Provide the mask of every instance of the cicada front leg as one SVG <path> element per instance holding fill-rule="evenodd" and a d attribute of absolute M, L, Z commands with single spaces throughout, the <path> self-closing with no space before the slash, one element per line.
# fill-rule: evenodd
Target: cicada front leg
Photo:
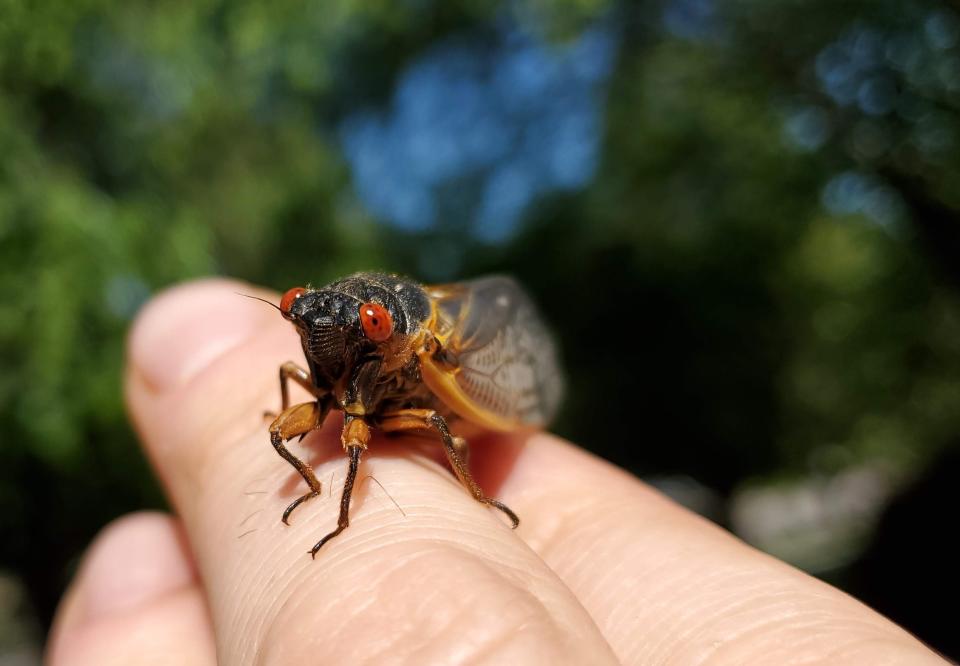
<path fill-rule="evenodd" d="M 310 491 L 292 502 L 285 510 L 282 516 L 282 523 L 289 524 L 288 519 L 293 510 L 305 501 L 320 494 L 321 486 L 311 466 L 294 455 L 285 447 L 285 442 L 299 435 L 301 438 L 314 429 L 321 425 L 331 406 L 331 400 L 327 398 L 313 402 L 303 403 L 283 409 L 270 426 L 270 434 L 271 442 L 278 454 L 297 470 L 309 487 Z"/>
<path fill-rule="evenodd" d="M 354 486 L 358 471 L 362 453 L 367 447 L 370 437 L 370 432 L 369 428 L 364 420 L 348 414 L 345 418 L 343 431 L 341 437 L 343 446 L 348 455 L 349 463 L 341 497 L 337 527 L 317 542 L 310 551 L 311 556 L 315 558 L 316 554 L 324 544 L 341 533 L 349 524 L 349 510 Z"/>
<path fill-rule="evenodd" d="M 287 361 L 280 366 L 279 371 L 279 378 L 281 397 L 281 411 L 286 410 L 289 406 L 289 381 L 294 381 L 313 395 L 319 399 L 324 393 L 317 389 L 312 382 L 309 372 L 291 361 Z M 277 413 L 269 411 L 264 411 L 264 417 L 272 420 L 277 418 Z"/>
<path fill-rule="evenodd" d="M 452 435 L 444 418 L 432 409 L 406 409 L 386 414 L 377 424 L 386 432 L 393 432 L 428 429 L 435 431 L 441 436 L 448 461 L 454 473 L 460 482 L 477 501 L 495 507 L 508 516 L 514 529 L 519 525 L 519 518 L 509 507 L 497 500 L 486 496 L 471 474 L 467 466 L 468 448 L 466 440 Z"/>
<path fill-rule="evenodd" d="M 318 398 L 322 396 L 322 392 L 315 387 L 309 372 L 305 370 L 291 361 L 287 361 L 280 366 L 279 373 L 281 396 L 282 410 L 286 410 L 289 405 L 289 381 L 294 381 L 313 395 Z"/>

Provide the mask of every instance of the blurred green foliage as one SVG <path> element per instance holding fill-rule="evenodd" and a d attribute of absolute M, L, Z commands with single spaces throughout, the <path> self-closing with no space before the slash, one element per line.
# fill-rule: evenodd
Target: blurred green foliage
<path fill-rule="evenodd" d="M 640 474 L 688 473 L 725 496 L 753 480 L 835 472 L 866 461 L 882 463 L 906 480 L 955 440 L 960 429 L 960 234 L 956 221 L 960 203 L 960 18 L 953 8 L 931 1 L 670 0 L 624 4 L 605 0 L 540 0 L 500 7 L 478 2 L 263 2 L 125 3 L 0 0 L 0 421 L 4 430 L 0 455 L 0 564 L 26 579 L 39 615 L 47 620 L 72 562 L 98 527 L 117 513 L 162 502 L 125 421 L 121 395 L 124 333 L 141 302 L 167 284 L 212 273 L 232 275 L 280 289 L 307 281 L 318 283 L 355 270 L 382 267 L 434 280 L 503 270 L 517 275 L 534 291 L 562 340 L 571 380 L 570 398 L 557 430 Z M 354 190 L 337 129 L 358 108 L 387 108 L 395 82 L 407 64 L 441 39 L 484 34 L 503 19 L 533 23 L 548 44 L 562 45 L 598 20 L 614 27 L 619 44 L 613 76 L 606 82 L 599 168 L 588 186 L 541 197 L 504 242 L 481 241 L 454 215 L 414 232 L 375 217 Z"/>

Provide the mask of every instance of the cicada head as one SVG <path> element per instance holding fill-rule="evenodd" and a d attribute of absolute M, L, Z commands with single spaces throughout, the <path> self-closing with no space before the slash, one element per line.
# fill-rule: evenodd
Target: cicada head
<path fill-rule="evenodd" d="M 352 295 L 330 288 L 315 290 L 298 287 L 287 291 L 281 300 L 280 309 L 284 317 L 295 324 L 301 337 L 304 353 L 317 380 L 332 387 L 338 379 L 348 375 L 357 359 L 378 355 L 380 345 L 392 338 L 394 317 L 389 304 L 361 300 Z"/>

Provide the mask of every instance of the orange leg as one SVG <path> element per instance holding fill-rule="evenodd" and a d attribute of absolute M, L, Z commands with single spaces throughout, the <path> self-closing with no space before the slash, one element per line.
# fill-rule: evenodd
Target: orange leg
<path fill-rule="evenodd" d="M 519 518 L 510 508 L 497 500 L 487 497 L 471 475 L 467 466 L 468 447 L 465 439 L 452 436 L 444 418 L 431 409 L 405 409 L 385 415 L 377 424 L 386 432 L 393 432 L 415 430 L 433 430 L 439 433 L 442 439 L 449 464 L 460 482 L 477 501 L 497 508 L 509 517 L 515 529 L 519 524 Z"/>
<path fill-rule="evenodd" d="M 330 406 L 330 401 L 319 401 L 300 404 L 286 408 L 276 418 L 270 426 L 271 442 L 278 454 L 298 471 L 310 488 L 309 492 L 298 498 L 287 507 L 282 516 L 282 522 L 288 525 L 288 518 L 292 511 L 305 501 L 320 494 L 321 484 L 317 479 L 311 466 L 294 455 L 286 448 L 285 442 L 298 435 L 302 437 L 322 423 Z"/>
<path fill-rule="evenodd" d="M 310 552 L 311 556 L 315 558 L 316 554 L 322 546 L 342 532 L 349 524 L 349 511 L 352 494 L 360 462 L 362 452 L 366 449 L 370 438 L 370 430 L 366 423 L 361 419 L 347 414 L 341 438 L 343 446 L 349 457 L 349 465 L 341 497 L 337 528 L 330 532 L 314 545 Z"/>

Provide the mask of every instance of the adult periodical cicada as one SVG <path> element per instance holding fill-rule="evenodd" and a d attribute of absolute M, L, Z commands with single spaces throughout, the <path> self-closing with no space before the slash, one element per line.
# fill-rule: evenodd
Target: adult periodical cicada
<path fill-rule="evenodd" d="M 453 284 L 427 286 L 393 275 L 360 272 L 320 288 L 292 288 L 283 295 L 279 307 L 283 317 L 292 322 L 300 335 L 308 369 L 287 361 L 279 368 L 282 409 L 269 428 L 275 450 L 300 473 L 310 490 L 289 505 L 281 518 L 285 524 L 294 509 L 320 493 L 321 485 L 310 465 L 293 455 L 284 444 L 320 426 L 331 409 L 345 412 L 341 441 L 350 462 L 341 498 L 337 527 L 312 546 L 311 556 L 348 526 L 350 501 L 362 453 L 366 449 L 373 427 L 388 433 L 420 430 L 438 433 L 453 472 L 475 499 L 503 511 L 516 527 L 520 520 L 506 505 L 485 495 L 467 468 L 467 441 L 450 433 L 460 421 L 498 432 L 546 426 L 558 408 L 563 386 L 554 343 L 529 297 L 515 281 L 505 276 L 491 276 Z M 288 384 L 291 379 L 311 393 L 315 400 L 290 406 Z"/>

